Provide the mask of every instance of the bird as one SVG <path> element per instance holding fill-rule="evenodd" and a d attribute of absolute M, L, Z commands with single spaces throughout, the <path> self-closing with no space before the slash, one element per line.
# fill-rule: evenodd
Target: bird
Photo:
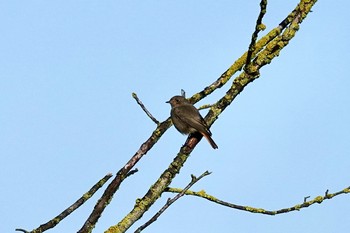
<path fill-rule="evenodd" d="M 184 134 L 188 134 L 198 132 L 206 138 L 214 150 L 215 149 L 219 148 L 211 137 L 212 134 L 204 119 L 200 114 L 197 108 L 192 105 L 186 98 L 182 96 L 177 95 L 172 97 L 169 101 L 165 101 L 171 105 L 171 111 L 170 113 L 172 121 L 175 127 L 180 133 Z"/>

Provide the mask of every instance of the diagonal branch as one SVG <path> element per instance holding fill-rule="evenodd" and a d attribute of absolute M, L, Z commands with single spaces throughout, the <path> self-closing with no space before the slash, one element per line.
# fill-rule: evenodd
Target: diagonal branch
<path fill-rule="evenodd" d="M 292 211 L 298 211 L 303 208 L 306 208 L 314 204 L 318 203 L 318 204 L 322 203 L 325 199 L 331 199 L 336 196 L 343 194 L 350 194 L 350 186 L 342 190 L 334 193 L 328 193 L 328 189 L 324 196 L 318 196 L 313 199 L 309 201 L 304 200 L 303 204 L 298 204 L 294 206 L 277 210 L 267 210 L 260 208 L 239 205 L 223 201 L 213 196 L 208 194 L 204 191 L 195 192 L 190 190 L 185 191 L 185 195 L 189 195 L 199 197 L 224 206 L 231 208 L 249 212 L 262 214 L 269 215 L 274 215 L 291 212 Z M 182 193 L 183 191 L 182 189 L 172 188 L 168 188 L 164 191 L 175 193 Z"/>
<path fill-rule="evenodd" d="M 118 224 L 109 228 L 106 233 L 124 232 L 135 222 L 142 217 L 145 212 L 151 207 L 160 196 L 160 194 L 164 191 L 166 187 L 168 187 L 172 180 L 176 175 L 184 164 L 188 158 L 193 149 L 194 148 L 190 146 L 184 145 L 180 150 L 180 151 L 169 166 L 161 175 L 157 181 L 153 184 L 143 198 L 137 199 L 136 203 L 134 207 L 129 214 L 124 217 Z"/>
<path fill-rule="evenodd" d="M 198 177 L 198 178 L 193 175 L 191 175 L 191 182 L 179 193 L 173 198 L 169 198 L 166 203 L 151 219 L 141 226 L 135 231 L 135 233 L 139 233 L 151 224 L 156 221 L 161 214 L 165 212 L 165 210 L 177 200 L 183 196 L 187 190 L 188 190 L 197 182 L 205 176 L 210 175 L 211 173 L 207 171 Z"/>
<path fill-rule="evenodd" d="M 281 35 L 275 34 L 274 31 L 279 31 L 282 27 L 280 25 L 258 41 L 256 45 L 256 50 L 253 54 L 255 58 L 246 69 L 239 76 L 235 78 L 230 88 L 226 93 L 227 94 L 215 104 L 208 113 L 205 119 L 206 119 L 209 126 L 213 123 L 225 108 L 230 105 L 235 98 L 240 94 L 247 85 L 259 77 L 259 70 L 264 66 L 270 63 L 273 59 L 277 57 L 282 49 L 287 46 L 289 42 L 295 35 L 299 28 L 299 26 L 306 17 L 317 0 L 301 0 L 297 7 L 293 11 L 284 21 L 288 21 L 290 25 L 283 25 L 285 29 Z M 262 49 L 261 51 L 257 52 L 260 48 L 260 43 L 265 41 L 269 41 Z M 270 38 L 271 34 L 275 37 Z M 243 55 L 240 59 L 244 58 Z M 254 55 L 256 51 L 257 55 Z M 231 72 L 227 72 L 228 75 Z"/>
<path fill-rule="evenodd" d="M 291 24 L 298 14 L 302 13 L 302 20 L 307 16 L 310 11 L 312 7 L 318 0 L 300 0 L 299 4 L 296 7 L 286 18 L 281 21 L 278 26 L 270 31 L 270 32 L 255 43 L 255 50 L 253 51 L 251 56 L 254 57 L 262 50 L 273 40 L 279 36 L 282 32 L 284 30 Z M 248 54 L 248 52 L 246 52 L 231 65 L 218 79 L 198 93 L 194 95 L 190 98 L 190 103 L 195 103 L 202 99 L 213 92 L 218 88 L 220 88 L 226 84 L 235 73 L 241 70 L 246 63 Z"/>
<path fill-rule="evenodd" d="M 118 172 L 116 176 L 108 186 L 103 194 L 96 204 L 92 212 L 82 227 L 78 232 L 81 233 L 91 232 L 101 215 L 104 210 L 108 204 L 112 199 L 116 191 L 119 189 L 120 185 L 123 181 L 128 175 L 130 171 L 141 158 L 148 152 L 164 133 L 171 125 L 171 121 L 169 117 L 167 120 L 159 124 L 150 137 L 141 145 L 139 149 L 135 154 Z"/>
<path fill-rule="evenodd" d="M 112 177 L 112 173 L 109 173 L 95 184 L 93 187 L 74 203 L 69 207 L 61 213 L 48 222 L 41 225 L 37 228 L 31 231 L 29 233 L 40 233 L 52 228 L 56 226 L 62 220 L 78 208 L 94 195 L 95 192 L 100 188 Z M 22 229 L 16 229 L 16 231 L 28 232 Z"/>

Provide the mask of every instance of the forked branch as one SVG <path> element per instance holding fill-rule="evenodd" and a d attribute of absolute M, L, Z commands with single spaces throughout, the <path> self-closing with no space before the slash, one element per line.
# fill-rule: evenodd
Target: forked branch
<path fill-rule="evenodd" d="M 135 231 L 135 233 L 139 233 L 151 224 L 157 220 L 160 215 L 164 213 L 167 208 L 184 195 L 186 191 L 190 189 L 193 185 L 205 176 L 206 176 L 212 173 L 209 172 L 207 171 L 198 177 L 198 178 L 193 175 L 191 175 L 191 182 L 179 193 L 174 197 L 170 199 L 170 198 L 168 199 L 166 203 L 151 219 L 141 226 Z"/>

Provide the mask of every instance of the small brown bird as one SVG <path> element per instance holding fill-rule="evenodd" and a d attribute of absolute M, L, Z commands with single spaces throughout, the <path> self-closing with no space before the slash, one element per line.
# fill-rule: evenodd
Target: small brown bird
<path fill-rule="evenodd" d="M 188 134 L 198 132 L 203 135 L 214 149 L 217 149 L 218 147 L 211 137 L 211 133 L 205 121 L 198 111 L 198 109 L 193 106 L 185 97 L 181 96 L 175 96 L 165 103 L 170 103 L 171 107 L 172 107 L 171 112 L 171 118 L 173 123 L 175 127 L 180 133 L 184 134 Z"/>

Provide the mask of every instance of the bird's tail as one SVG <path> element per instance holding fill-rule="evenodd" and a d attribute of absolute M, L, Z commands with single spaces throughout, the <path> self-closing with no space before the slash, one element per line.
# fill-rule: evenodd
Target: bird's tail
<path fill-rule="evenodd" d="M 214 149 L 218 149 L 218 147 L 214 141 L 211 137 L 210 135 L 206 134 L 202 134 L 208 141 L 212 147 Z"/>

